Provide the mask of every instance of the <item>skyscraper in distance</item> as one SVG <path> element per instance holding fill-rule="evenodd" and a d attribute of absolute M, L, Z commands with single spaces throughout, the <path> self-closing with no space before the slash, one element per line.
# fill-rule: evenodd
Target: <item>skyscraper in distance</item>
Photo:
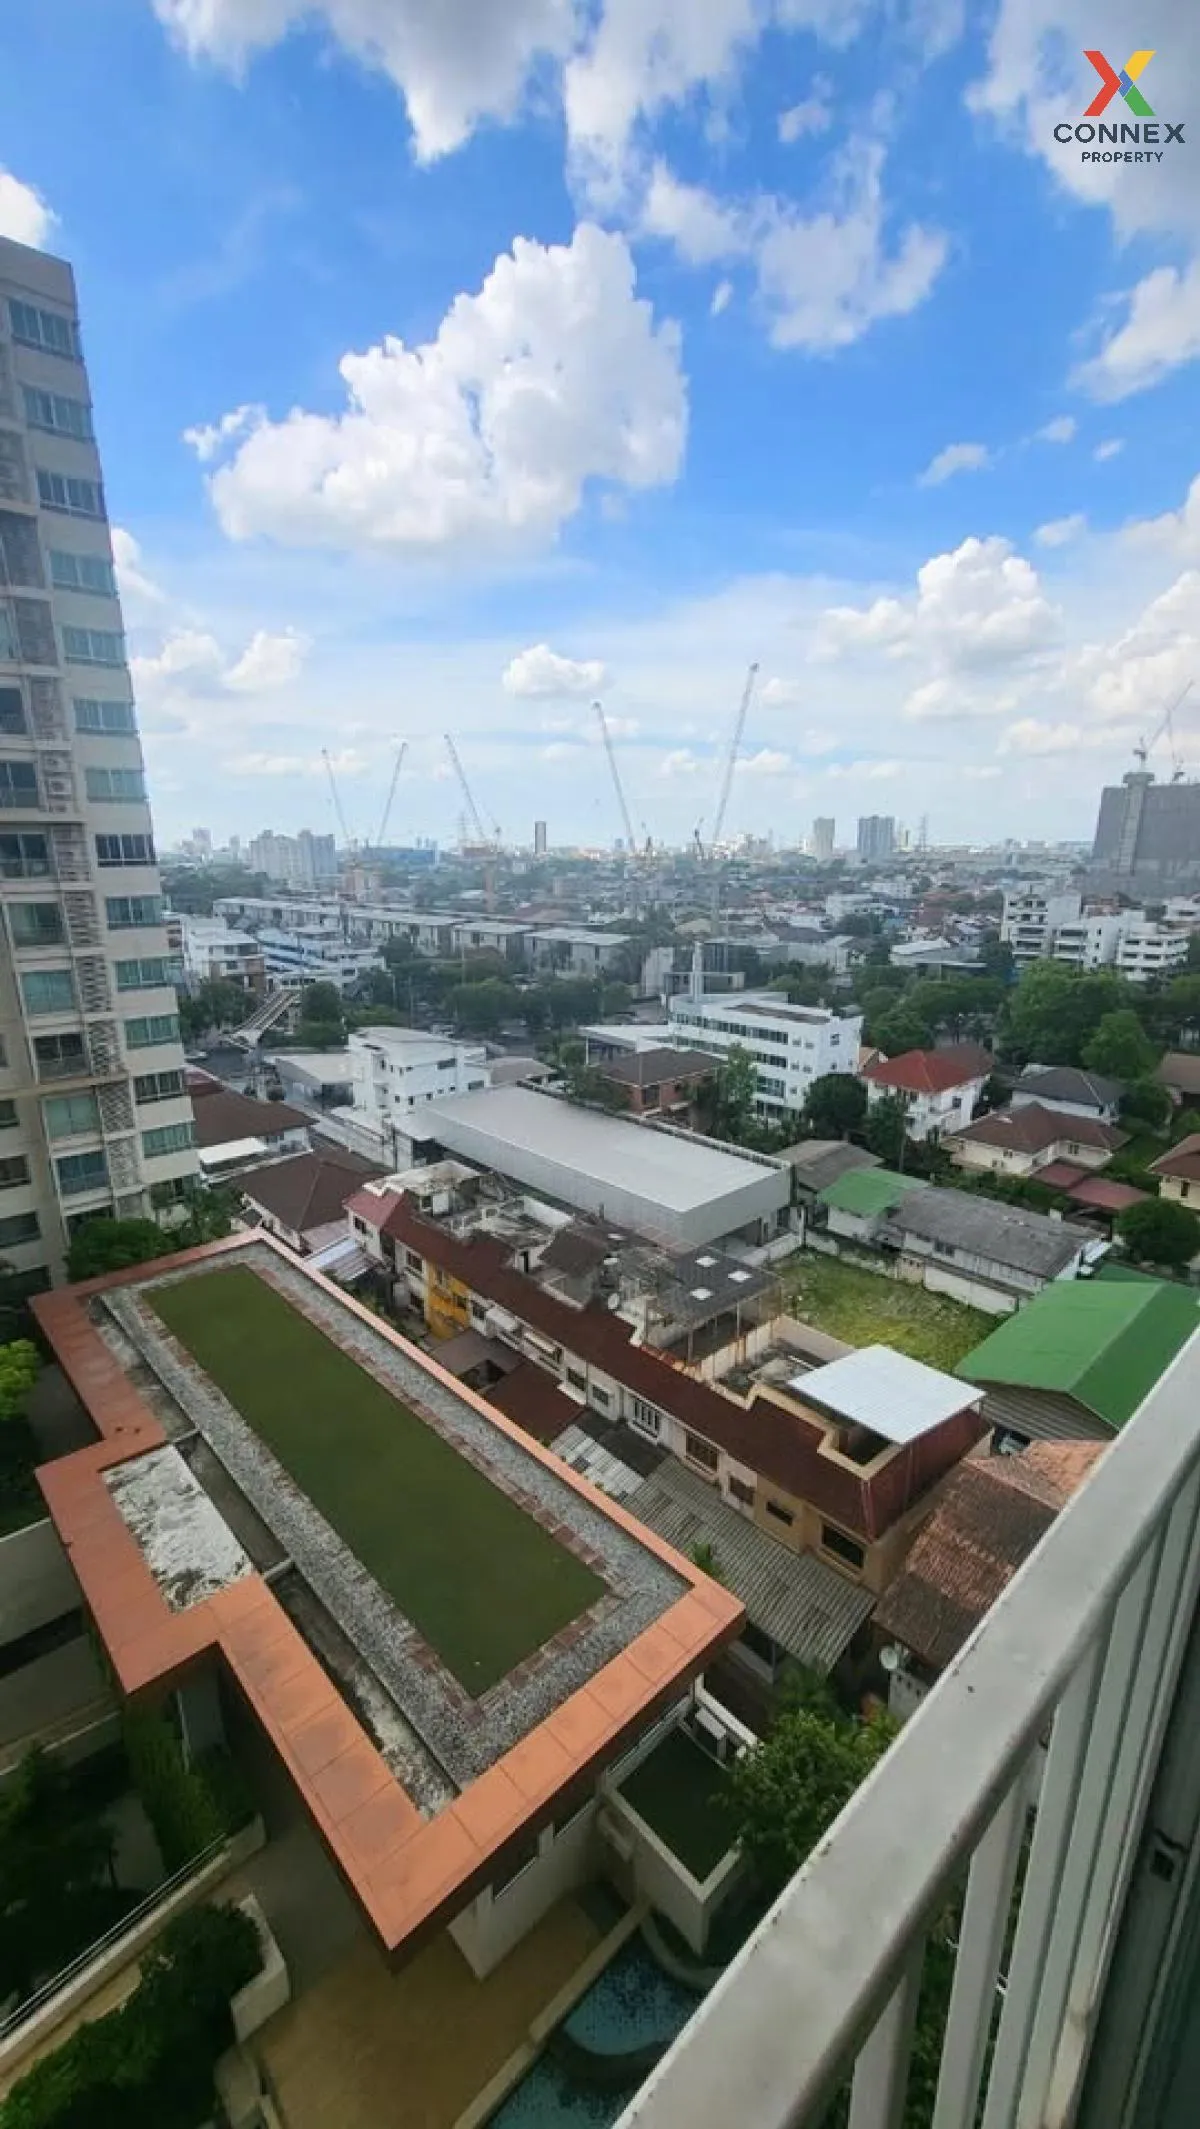
<path fill-rule="evenodd" d="M 818 817 L 813 820 L 811 839 L 811 855 L 819 861 L 829 861 L 834 854 L 836 826 L 835 819 L 828 817 Z"/>
<path fill-rule="evenodd" d="M 867 816 L 859 818 L 857 825 L 857 855 L 863 863 L 875 863 L 884 861 L 893 855 L 895 847 L 895 819 L 889 816 Z"/>
<path fill-rule="evenodd" d="M 170 954 L 71 268 L 40 252 L 0 239 L 0 905 L 4 934 L 0 981 L 0 1255 L 27 1289 L 60 1274 L 72 1232 L 96 1216 L 141 1216 L 187 1191 L 197 1173 L 191 1106 L 184 1079 L 173 962 Z"/>
<path fill-rule="evenodd" d="M 534 856 L 545 856 L 547 849 L 547 824 L 545 820 L 536 820 L 534 824 Z"/>

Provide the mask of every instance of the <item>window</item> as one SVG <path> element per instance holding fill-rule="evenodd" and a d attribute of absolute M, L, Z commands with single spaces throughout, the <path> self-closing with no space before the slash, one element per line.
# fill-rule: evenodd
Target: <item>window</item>
<path fill-rule="evenodd" d="M 88 1058 L 83 1036 L 77 1032 L 67 1034 L 35 1037 L 33 1047 L 39 1080 L 76 1076 L 88 1070 Z"/>
<path fill-rule="evenodd" d="M 0 733 L 16 736 L 24 736 L 28 733 L 22 695 L 19 687 L 3 686 L 0 690 Z"/>
<path fill-rule="evenodd" d="M 40 1233 L 37 1213 L 27 1212 L 0 1219 L 0 1248 L 9 1247 L 38 1240 Z"/>
<path fill-rule="evenodd" d="M 6 607 L 0 606 L 0 660 L 7 662 L 17 662 L 19 658 L 19 649 L 15 622 L 11 613 Z"/>
<path fill-rule="evenodd" d="M 933 1253 L 938 1256 L 945 1257 L 952 1257 L 955 1253 L 955 1245 L 944 1241 L 935 1240 L 933 1244 Z"/>
<path fill-rule="evenodd" d="M 139 769 L 115 769 L 88 767 L 85 772 L 86 793 L 89 800 L 117 802 L 145 802 L 146 796 L 144 773 Z"/>
<path fill-rule="evenodd" d="M 15 299 L 9 299 L 9 313 L 12 336 L 15 342 L 78 361 L 82 359 L 78 328 L 74 320 Z"/>
<path fill-rule="evenodd" d="M 163 907 L 161 897 L 153 896 L 129 896 L 106 898 L 106 921 L 109 929 L 143 928 L 163 923 Z"/>
<path fill-rule="evenodd" d="M 793 1526 L 795 1518 L 793 1512 L 774 1499 L 767 1497 L 764 1504 L 767 1514 L 784 1526 L 789 1528 Z"/>
<path fill-rule="evenodd" d="M 73 979 L 70 970 L 27 972 L 21 976 L 21 989 L 26 1010 L 31 1016 L 74 1011 L 76 1002 Z"/>
<path fill-rule="evenodd" d="M 60 1191 L 65 1196 L 75 1195 L 108 1187 L 108 1174 L 106 1154 L 101 1150 L 59 1156 L 56 1163 Z"/>
<path fill-rule="evenodd" d="M 116 962 L 116 982 L 118 991 L 124 991 L 170 984 L 175 980 L 175 963 L 169 956 L 157 956 L 138 959 L 123 960 Z"/>
<path fill-rule="evenodd" d="M 71 663 L 120 667 L 124 664 L 125 656 L 124 638 L 120 633 L 66 626 L 62 629 L 66 660 Z"/>
<path fill-rule="evenodd" d="M 120 734 L 135 734 L 136 728 L 133 704 L 96 698 L 74 698 L 75 727 L 78 732 L 101 735 Z"/>
<path fill-rule="evenodd" d="M 52 946 L 62 941 L 64 934 L 62 913 L 57 903 L 28 903 L 14 902 L 9 905 L 9 916 L 14 944 L 20 947 Z"/>
<path fill-rule="evenodd" d="M 0 760 L 0 808 L 37 808 L 40 804 L 36 766 L 31 762 Z"/>
<path fill-rule="evenodd" d="M 176 1014 L 149 1015 L 124 1022 L 126 1047 L 133 1049 L 163 1043 L 177 1042 L 179 1038 L 179 1024 Z"/>
<path fill-rule="evenodd" d="M 862 1545 L 847 1536 L 835 1527 L 823 1523 L 821 1527 L 821 1548 L 848 1565 L 861 1569 L 865 1560 L 865 1551 Z"/>
<path fill-rule="evenodd" d="M 755 1490 L 754 1486 L 731 1475 L 728 1480 L 728 1490 L 730 1497 L 744 1507 L 753 1507 L 755 1500 Z"/>
<path fill-rule="evenodd" d="M 406 1248 L 404 1253 L 406 1267 L 410 1270 L 419 1274 L 424 1272 L 424 1261 L 419 1254 L 410 1249 Z"/>
<path fill-rule="evenodd" d="M 51 578 L 54 588 L 108 596 L 116 596 L 115 574 L 112 564 L 105 558 L 50 549 L 49 556 Z"/>
<path fill-rule="evenodd" d="M 0 1131 L 17 1127 L 19 1121 L 15 1101 L 10 1099 L 0 1099 Z"/>
<path fill-rule="evenodd" d="M 144 1131 L 141 1137 L 143 1155 L 149 1159 L 189 1150 L 195 1143 L 194 1125 L 189 1122 L 181 1122 Z"/>
<path fill-rule="evenodd" d="M 593 1384 L 591 1392 L 592 1401 L 602 1408 L 607 1408 L 611 1403 L 611 1395 L 609 1391 Z"/>
<path fill-rule="evenodd" d="M 43 1117 L 48 1138 L 56 1140 L 100 1131 L 100 1119 L 97 1097 L 90 1091 L 47 1098 L 43 1104 Z"/>
<path fill-rule="evenodd" d="M 634 1396 L 631 1400 L 630 1420 L 633 1426 L 655 1438 L 659 1436 L 662 1424 L 662 1414 L 653 1406 Z"/>
<path fill-rule="evenodd" d="M 566 1379 L 569 1385 L 581 1392 L 586 1392 L 586 1374 L 582 1371 L 572 1368 L 568 1366 L 566 1370 Z"/>
<path fill-rule="evenodd" d="M 96 835 L 97 862 L 102 868 L 129 865 L 155 865 L 156 857 L 152 838 L 145 834 L 124 834 L 120 835 Z"/>
<path fill-rule="evenodd" d="M 104 495 L 101 484 L 90 480 L 66 476 L 39 468 L 37 472 L 38 497 L 42 507 L 80 517 L 103 521 L 106 515 Z"/>
<path fill-rule="evenodd" d="M 182 1097 L 186 1091 L 183 1073 L 179 1070 L 168 1070 L 136 1076 L 133 1082 L 134 1099 L 137 1104 L 144 1105 L 167 1099 Z"/>
<path fill-rule="evenodd" d="M 86 402 L 25 384 L 22 388 L 26 421 L 29 426 L 87 441 L 93 440 L 92 412 Z"/>
<path fill-rule="evenodd" d="M 710 1471 L 716 1471 L 719 1463 L 719 1450 L 702 1438 L 685 1430 L 685 1454 L 688 1460 Z"/>
<path fill-rule="evenodd" d="M 28 1184 L 30 1177 L 28 1162 L 23 1155 L 0 1158 L 0 1191 L 22 1186 Z"/>

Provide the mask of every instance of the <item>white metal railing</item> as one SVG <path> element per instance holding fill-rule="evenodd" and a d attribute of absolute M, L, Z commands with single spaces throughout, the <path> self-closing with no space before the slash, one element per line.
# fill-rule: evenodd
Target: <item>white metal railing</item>
<path fill-rule="evenodd" d="M 852 2080 L 848 2129 L 902 2129 L 917 1997 L 930 1927 L 966 1881 L 953 1981 L 942 2041 L 933 2129 L 1063 2129 L 1073 2119 L 1113 1944 L 1200 1584 L 1200 1335 L 1181 1353 L 763 1922 L 621 2118 L 620 2129 L 721 2129 L 740 2121 L 761 2129 L 816 2129 L 834 2096 Z M 1039 1742 L 1053 1722 L 1036 1812 L 1030 1801 Z"/>

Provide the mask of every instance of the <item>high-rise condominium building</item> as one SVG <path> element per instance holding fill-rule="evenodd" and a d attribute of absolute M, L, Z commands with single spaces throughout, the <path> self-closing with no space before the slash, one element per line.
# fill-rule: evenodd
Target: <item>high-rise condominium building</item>
<path fill-rule="evenodd" d="M 335 838 L 330 834 L 318 835 L 305 828 L 295 837 L 264 831 L 250 842 L 248 856 L 251 870 L 261 872 L 274 883 L 305 889 L 337 884 L 338 871 Z"/>
<path fill-rule="evenodd" d="M 1200 783 L 1183 781 L 1160 783 L 1147 770 L 1126 774 L 1119 786 L 1106 787 L 1102 793 L 1091 859 L 1093 871 L 1133 879 L 1149 889 L 1168 881 L 1190 882 L 1200 879 Z"/>
<path fill-rule="evenodd" d="M 547 849 L 547 824 L 545 820 L 536 820 L 534 824 L 534 856 L 545 856 Z"/>
<path fill-rule="evenodd" d="M 833 858 L 835 843 L 836 823 L 834 819 L 829 817 L 818 817 L 813 820 L 810 851 L 813 857 L 820 861 L 827 861 Z"/>
<path fill-rule="evenodd" d="M 139 1216 L 186 1189 L 197 1168 L 168 942 L 72 277 L 68 265 L 13 242 L 0 244 L 0 1260 L 30 1286 L 58 1273 L 75 1225 L 93 1216 Z"/>
<path fill-rule="evenodd" d="M 857 826 L 857 853 L 860 860 L 868 863 L 884 861 L 894 854 L 896 839 L 894 818 L 889 816 L 868 816 L 859 818 Z"/>

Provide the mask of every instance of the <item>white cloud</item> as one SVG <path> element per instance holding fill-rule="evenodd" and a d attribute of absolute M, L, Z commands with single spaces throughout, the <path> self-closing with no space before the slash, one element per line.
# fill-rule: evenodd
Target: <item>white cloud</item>
<path fill-rule="evenodd" d="M 34 248 L 44 248 L 57 225 L 58 218 L 40 193 L 0 167 L 0 237 Z"/>
<path fill-rule="evenodd" d="M 1124 448 L 1124 440 L 1117 438 L 1102 440 L 1094 449 L 1092 455 L 1094 460 L 1101 463 L 1106 462 L 1120 454 Z"/>
<path fill-rule="evenodd" d="M 812 85 L 812 94 L 780 113 L 777 126 L 779 141 L 786 145 L 794 144 L 798 139 L 826 132 L 833 122 L 832 102 L 833 86 L 828 77 L 817 76 Z"/>
<path fill-rule="evenodd" d="M 956 550 L 931 558 L 917 572 L 915 596 L 879 598 L 866 608 L 845 607 L 826 609 L 820 628 L 820 647 L 831 656 L 843 650 L 883 650 L 894 656 L 924 653 L 948 671 L 1009 664 L 1040 648 L 1054 637 L 1059 617 L 1043 593 L 1035 568 L 1002 537 L 967 538 Z"/>
<path fill-rule="evenodd" d="M 824 353 L 852 344 L 881 319 L 908 314 L 927 298 L 946 258 L 947 240 L 941 233 L 912 222 L 892 234 L 883 191 L 884 150 L 878 141 L 858 137 L 831 160 L 823 205 L 807 213 L 794 202 L 759 193 L 743 202 L 724 203 L 702 187 L 682 183 L 661 161 L 655 165 L 642 207 L 642 233 L 669 241 L 689 265 L 749 263 L 755 272 L 758 299 L 775 346 Z"/>
<path fill-rule="evenodd" d="M 1200 554 L 1200 474 L 1191 483 L 1183 504 L 1178 511 L 1167 513 L 1157 519 L 1135 521 L 1126 528 L 1125 538 L 1137 544 L 1164 548 L 1186 554 Z"/>
<path fill-rule="evenodd" d="M 563 761 L 575 761 L 581 757 L 582 750 L 578 743 L 567 741 L 554 741 L 539 749 L 539 758 L 548 764 Z"/>
<path fill-rule="evenodd" d="M 624 188 L 628 143 L 635 126 L 700 91 L 710 92 L 733 81 L 740 61 L 760 32 L 763 13 L 755 0 L 708 0 L 701 7 L 690 0 L 606 0 L 591 40 L 567 63 L 563 89 L 568 132 L 576 173 L 595 197 L 613 202 Z"/>
<path fill-rule="evenodd" d="M 224 685 L 235 693 L 258 693 L 290 685 L 298 678 L 311 648 L 311 638 L 291 628 L 278 635 L 264 630 L 257 630 L 242 655 L 225 673 Z"/>
<path fill-rule="evenodd" d="M 688 415 L 677 325 L 656 322 L 649 303 L 636 297 L 634 263 L 624 238 L 582 223 L 568 245 L 546 246 L 521 238 L 497 261 L 478 294 L 458 296 L 431 342 L 415 349 L 392 337 L 362 354 L 347 353 L 339 364 L 350 404 L 335 416 L 295 410 L 282 421 L 259 420 L 211 478 L 212 495 L 223 529 L 234 540 L 263 534 L 284 543 L 431 552 L 473 544 L 521 546 L 551 540 L 580 506 L 588 483 L 605 480 L 633 490 L 673 482 L 682 462 Z"/>
<path fill-rule="evenodd" d="M 140 544 L 127 529 L 114 525 L 111 530 L 111 542 L 119 592 L 125 604 L 140 603 L 150 607 L 161 606 L 165 598 L 164 592 L 143 568 L 143 557 Z"/>
<path fill-rule="evenodd" d="M 1075 439 L 1078 426 L 1076 419 L 1069 415 L 1061 415 L 1048 421 L 1034 433 L 1034 440 L 1055 444 L 1066 444 Z"/>
<path fill-rule="evenodd" d="M 159 20 L 194 60 L 205 56 L 240 74 L 251 58 L 315 17 L 356 59 L 388 75 L 405 100 L 417 158 L 426 162 L 459 147 L 483 119 L 508 120 L 519 112 L 528 80 L 542 62 L 561 59 L 571 47 L 578 17 L 571 0 L 429 0 L 153 0 Z"/>
<path fill-rule="evenodd" d="M 689 749 L 675 749 L 665 754 L 659 763 L 657 773 L 660 778 L 667 780 L 693 775 L 698 772 L 702 765 L 695 753 Z"/>
<path fill-rule="evenodd" d="M 946 446 L 935 455 L 920 477 L 919 486 L 935 486 L 960 473 L 985 470 L 991 465 L 991 455 L 987 446 L 978 442 L 958 442 Z"/>
<path fill-rule="evenodd" d="M 225 759 L 221 765 L 224 770 L 237 776 L 257 778 L 324 777 L 328 771 L 323 753 L 294 754 L 250 750 Z M 359 777 L 366 774 L 374 764 L 354 749 L 343 749 L 330 755 L 329 765 L 339 778 Z"/>
<path fill-rule="evenodd" d="M 217 456 L 222 447 L 257 426 L 266 418 L 266 409 L 257 404 L 245 404 L 227 413 L 214 424 L 203 424 L 187 428 L 182 433 L 182 440 L 190 446 L 202 463 L 209 463 Z"/>
<path fill-rule="evenodd" d="M 735 771 L 738 775 L 754 777 L 777 777 L 789 771 L 792 766 L 791 757 L 786 753 L 778 750 L 762 749 L 754 753 L 739 757 L 735 764 Z"/>
<path fill-rule="evenodd" d="M 714 291 L 710 305 L 710 315 L 714 317 L 719 316 L 728 306 L 733 296 L 734 291 L 732 282 L 726 278 L 718 283 Z"/>
<path fill-rule="evenodd" d="M 513 658 L 502 673 L 501 684 L 506 693 L 516 697 L 539 698 L 586 695 L 593 697 L 607 686 L 608 675 L 604 664 L 599 660 L 577 661 L 554 652 L 545 642 L 530 647 Z"/>
<path fill-rule="evenodd" d="M 1085 513 L 1075 512 L 1054 520 L 1047 521 L 1036 528 L 1034 537 L 1038 544 L 1048 548 L 1056 548 L 1066 545 L 1080 537 L 1088 527 Z"/>
<path fill-rule="evenodd" d="M 1085 737 L 1082 727 L 1068 722 L 1052 725 L 1033 719 L 1023 719 L 1012 724 L 1002 736 L 997 751 L 1002 754 L 1042 757 L 1072 753 L 1078 750 Z"/>
<path fill-rule="evenodd" d="M 1183 269 L 1161 266 L 1142 279 L 1126 297 L 1125 320 L 1104 344 L 1097 355 L 1077 368 L 1073 381 L 1100 402 L 1114 402 L 1157 384 L 1175 369 L 1200 357 L 1200 256 Z"/>
<path fill-rule="evenodd" d="M 763 684 L 758 693 L 758 701 L 764 708 L 786 708 L 797 706 L 804 698 L 804 691 L 798 683 L 772 675 Z"/>

